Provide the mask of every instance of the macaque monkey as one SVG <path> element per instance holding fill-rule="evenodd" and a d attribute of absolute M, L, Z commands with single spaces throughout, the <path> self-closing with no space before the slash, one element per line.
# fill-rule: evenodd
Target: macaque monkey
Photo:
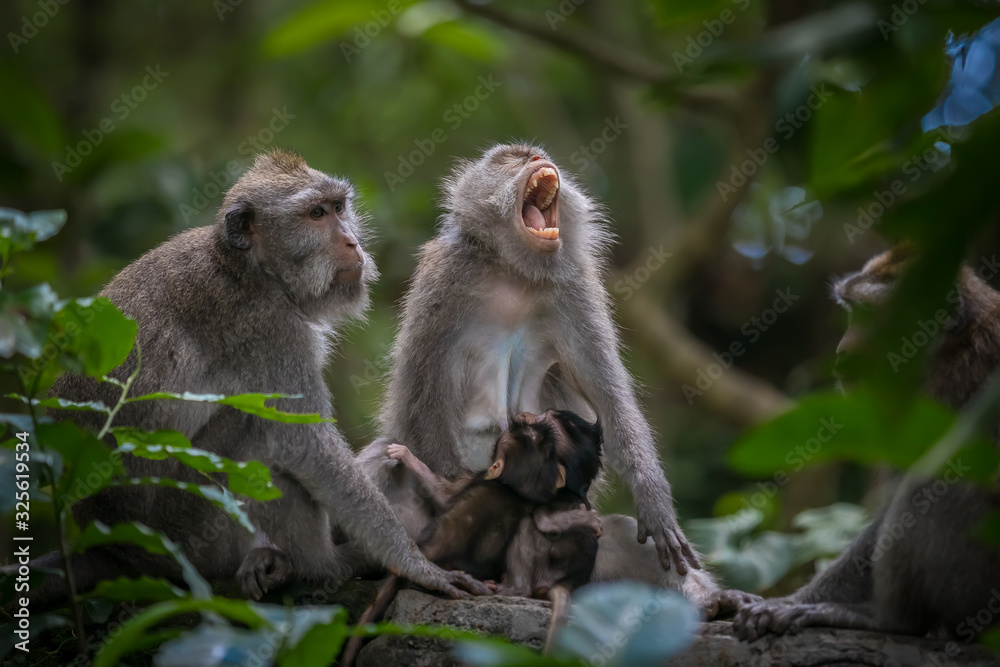
<path fill-rule="evenodd" d="M 739 637 L 752 641 L 768 632 L 783 633 L 817 625 L 921 636 L 932 634 L 972 641 L 983 629 L 997 623 L 997 614 L 990 614 L 991 623 L 982 625 L 976 614 L 991 608 L 1000 578 L 1000 554 L 995 546 L 984 542 L 974 534 L 985 516 L 1000 509 L 1000 495 L 995 484 L 985 487 L 955 479 L 942 494 L 935 489 L 943 480 L 924 481 L 906 476 L 893 500 L 829 568 L 792 595 L 744 606 L 733 623 Z M 1000 367 L 1000 295 L 970 269 L 964 266 L 948 299 L 955 309 L 930 355 L 925 387 L 931 396 L 958 410 L 967 404 Z M 898 247 L 869 260 L 862 270 L 835 282 L 833 289 L 834 298 L 847 309 L 882 305 L 909 262 L 908 252 Z M 861 340 L 860 332 L 852 325 L 837 351 L 844 352 Z"/>
<path fill-rule="evenodd" d="M 574 456 L 571 450 L 576 443 L 568 439 L 566 431 L 551 413 L 541 416 L 526 413 L 515 417 L 510 427 L 501 434 L 496 444 L 492 462 L 485 472 L 463 475 L 453 482 L 436 475 L 405 446 L 394 443 L 387 448 L 388 457 L 409 469 L 424 487 L 437 513 L 418 542 L 425 557 L 446 569 L 460 569 L 479 579 L 492 581 L 506 577 L 507 564 L 512 562 L 509 552 L 516 535 L 520 537 L 526 525 L 535 531 L 535 511 L 543 507 L 550 510 L 537 519 L 548 532 L 559 530 L 572 531 L 578 523 L 587 525 L 586 531 L 593 531 L 594 517 L 575 509 L 560 513 L 556 507 L 547 507 L 567 485 L 568 481 L 588 487 L 599 467 L 600 430 L 596 431 L 597 458 L 588 479 L 580 464 L 590 458 L 586 453 Z M 374 602 L 362 615 L 358 623 L 369 623 L 380 618 L 395 596 L 400 584 L 398 576 L 392 575 L 380 585 Z M 361 637 L 356 637 L 349 642 L 340 661 L 344 666 L 352 664 L 361 647 Z M 525 553 L 513 561 L 526 569 L 531 558 L 549 558 L 547 546 L 537 552 Z M 590 532 L 593 548 L 578 555 L 583 559 L 589 558 L 589 567 L 582 577 L 584 581 L 589 577 L 596 551 L 596 534 Z M 569 492 L 579 501 L 587 489 L 579 486 Z M 519 543 L 525 550 L 535 545 L 522 537 Z M 570 453 L 569 470 L 563 460 Z M 561 582 L 565 574 L 553 577 Z"/>
<path fill-rule="evenodd" d="M 136 369 L 141 349 L 141 368 L 131 390 L 135 395 L 161 391 L 230 394 L 266 391 L 303 396 L 274 402 L 279 410 L 331 416 L 331 396 L 322 377 L 336 325 L 367 310 L 369 285 L 378 277 L 373 261 L 364 249 L 365 217 L 358 209 L 351 183 L 310 168 L 297 154 L 276 151 L 257 156 L 252 167 L 229 189 L 213 225 L 185 231 L 142 256 L 115 276 L 101 293 L 138 323 L 137 349 L 110 375 L 123 381 Z M 460 572 L 447 572 L 427 561 L 406 533 L 383 495 L 357 467 L 343 438 L 332 424 L 288 424 L 266 420 L 217 404 L 168 400 L 128 403 L 119 412 L 115 423 L 148 429 L 177 429 L 198 447 L 238 461 L 264 461 L 283 497 L 265 503 L 248 500 L 244 506 L 258 533 L 251 534 L 206 501 L 183 491 L 157 486 L 130 486 L 105 490 L 73 506 L 78 524 L 139 521 L 182 545 L 198 571 L 209 580 L 239 577 L 248 596 L 255 597 L 292 574 L 306 580 L 345 579 L 365 556 L 427 588 L 458 597 L 460 587 L 484 595 L 488 588 Z M 130 547 L 106 546 L 72 556 L 70 563 L 79 591 L 90 589 L 102 578 L 143 574 L 181 579 L 171 559 Z M 51 394 L 76 401 L 100 401 L 114 406 L 120 388 L 77 375 L 64 375 L 54 384 Z M 154 461 L 125 455 L 122 462 L 132 477 L 166 477 L 189 482 L 204 482 L 199 474 L 171 460 Z M 64 579 L 50 576 L 33 604 L 66 596 Z M 81 411 L 59 415 L 96 430 L 103 416 Z M 332 543 L 330 523 L 342 529 L 364 553 Z M 209 539 L 209 548 L 187 549 L 192 539 Z"/>
<path fill-rule="evenodd" d="M 639 521 L 621 516 L 613 537 L 603 532 L 597 575 L 610 579 L 629 578 L 638 571 L 656 582 L 681 590 L 710 614 L 721 603 L 725 608 L 742 600 L 718 589 L 681 531 L 653 436 L 636 399 L 633 380 L 624 366 L 603 273 L 610 237 L 601 221 L 602 209 L 536 145 L 496 145 L 477 160 L 460 162 L 444 186 L 445 211 L 438 236 L 422 248 L 418 268 L 405 298 L 387 393 L 380 415 L 380 436 L 358 455 L 364 470 L 387 495 L 410 535 L 419 536 L 431 522 L 434 508 L 409 468 L 394 466 L 385 453 L 392 443 L 405 443 L 435 474 L 449 478 L 487 469 L 497 436 L 510 425 L 512 416 L 525 412 L 539 414 L 549 408 L 572 411 L 591 421 L 599 421 L 604 431 L 604 454 L 609 465 L 631 488 Z M 631 529 L 634 548 L 614 544 Z"/>

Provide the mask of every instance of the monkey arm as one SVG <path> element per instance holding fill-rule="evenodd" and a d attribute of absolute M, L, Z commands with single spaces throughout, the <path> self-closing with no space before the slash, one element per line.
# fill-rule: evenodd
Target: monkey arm
<path fill-rule="evenodd" d="M 456 597 L 462 596 L 456 585 L 478 594 L 490 594 L 485 585 L 460 572 L 447 572 L 426 560 L 412 539 L 408 537 L 385 497 L 361 471 L 354 461 L 349 449 L 331 424 L 315 425 L 288 425 L 282 430 L 284 455 L 280 465 L 301 484 L 331 516 L 335 517 L 348 536 L 357 541 L 367 553 L 378 556 L 384 566 L 424 587 Z"/>
<path fill-rule="evenodd" d="M 446 479 L 437 475 L 432 471 L 406 447 L 398 444 L 388 445 L 387 452 L 388 456 L 401 462 L 416 478 L 430 496 L 436 511 L 441 512 L 449 505 L 459 489 Z"/>
<path fill-rule="evenodd" d="M 577 526 L 592 528 L 599 537 L 600 533 L 600 519 L 596 510 L 589 510 L 582 506 L 580 508 L 549 511 L 542 509 L 536 510 L 533 516 L 535 528 L 544 533 L 560 533 Z"/>
<path fill-rule="evenodd" d="M 678 573 L 684 575 L 690 568 L 701 569 L 701 564 L 679 526 L 669 485 L 663 472 L 651 430 L 638 404 L 632 380 L 619 355 L 620 342 L 612 320 L 605 292 L 594 293 L 581 291 L 566 294 L 568 304 L 563 310 L 559 356 L 597 413 L 604 431 L 605 455 L 615 472 L 629 484 L 637 509 L 639 543 L 652 536 L 663 568 L 669 569 L 676 563 Z M 582 284 L 601 284 L 596 277 L 588 276 L 580 279 Z M 588 312 L 588 326 L 572 321 L 581 317 Z"/>

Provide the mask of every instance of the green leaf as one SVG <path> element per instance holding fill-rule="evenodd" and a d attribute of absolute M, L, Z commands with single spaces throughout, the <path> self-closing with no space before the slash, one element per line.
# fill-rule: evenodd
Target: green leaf
<path fill-rule="evenodd" d="M 275 650 L 272 632 L 255 632 L 220 624 L 203 624 L 192 631 L 185 632 L 161 646 L 155 657 L 156 667 L 189 667 L 194 664 L 200 667 L 252 667 L 276 664 L 269 660 L 262 660 L 261 655 L 271 656 Z M 323 665 L 330 665 L 329 661 Z"/>
<path fill-rule="evenodd" d="M 343 36 L 358 27 L 367 40 L 374 38 L 364 33 L 365 23 L 374 22 L 381 29 L 385 29 L 372 17 L 372 12 L 383 12 L 394 18 L 384 2 L 369 1 L 342 3 L 317 2 L 306 6 L 278 25 L 264 38 L 263 49 L 266 55 L 274 57 L 287 56 L 315 46 L 321 43 Z M 349 40 L 352 48 L 356 48 L 353 37 Z"/>
<path fill-rule="evenodd" d="M 302 395 L 294 395 L 274 393 L 267 394 L 255 393 L 227 396 L 219 394 L 197 394 L 189 392 L 178 393 L 160 392 L 126 398 L 126 402 L 168 399 L 215 403 L 229 406 L 246 413 L 267 419 L 287 423 L 307 424 L 312 423 L 337 422 L 332 418 L 325 418 L 317 414 L 297 413 L 284 412 L 265 405 L 265 401 L 275 399 L 287 399 L 302 398 Z"/>
<path fill-rule="evenodd" d="M 494 32 L 458 21 L 452 21 L 434 25 L 422 33 L 421 37 L 424 41 L 448 48 L 469 59 L 485 62 L 494 62 L 506 56 L 508 49 L 505 43 L 498 38 Z"/>
<path fill-rule="evenodd" d="M 773 474 L 786 475 L 821 461 L 850 460 L 868 464 L 887 463 L 903 470 L 914 463 L 954 424 L 955 416 L 951 410 L 929 399 L 919 398 L 910 402 L 904 414 L 892 414 L 871 390 L 867 388 L 843 395 L 838 391 L 824 392 L 805 397 L 794 408 L 749 431 L 734 444 L 729 453 L 729 463 L 744 474 L 757 476 Z"/>
<path fill-rule="evenodd" d="M 31 359 L 38 359 L 45 350 L 51 321 L 58 304 L 58 298 L 48 284 L 41 284 L 16 293 L 0 290 L 0 357 L 10 358 L 16 354 L 20 354 Z"/>
<path fill-rule="evenodd" d="M 226 513 L 251 533 L 255 532 L 255 528 L 242 508 L 243 503 L 234 496 L 226 489 L 218 486 L 193 484 L 163 477 L 145 477 L 141 478 L 130 478 L 115 480 L 107 485 L 114 487 L 139 486 L 158 486 L 182 490 L 205 499 Z"/>
<path fill-rule="evenodd" d="M 134 650 L 145 645 L 144 639 L 147 630 L 175 616 L 195 612 L 212 612 L 246 625 L 253 631 L 267 626 L 267 623 L 256 610 L 256 606 L 244 601 L 210 597 L 205 599 L 195 599 L 187 598 L 160 602 L 146 609 L 122 627 L 120 633 L 112 637 L 100 648 L 93 663 L 94 667 L 113 667 L 119 664 L 123 656 Z"/>
<path fill-rule="evenodd" d="M 284 649 L 278 660 L 280 667 L 308 667 L 331 664 L 340 652 L 348 633 L 347 625 L 348 615 L 346 608 L 332 606 L 304 607 L 294 609 L 289 620 L 284 626 L 278 625 L 286 636 Z"/>
<path fill-rule="evenodd" d="M 59 422 L 40 424 L 37 435 L 38 439 L 44 446 L 57 452 L 62 459 L 63 467 L 55 493 L 63 497 L 68 505 L 111 485 L 114 479 L 124 474 L 120 458 L 103 442 L 92 433 L 68 421 Z"/>
<path fill-rule="evenodd" d="M 84 529 L 74 543 L 74 551 L 81 552 L 91 547 L 107 544 L 129 543 L 140 547 L 152 554 L 172 556 L 180 566 L 183 577 L 195 599 L 203 600 L 212 598 L 210 586 L 201 576 L 187 558 L 180 547 L 166 536 L 138 522 L 122 523 L 110 527 L 96 520 Z"/>
<path fill-rule="evenodd" d="M 106 298 L 98 297 L 70 300 L 56 313 L 53 324 L 54 336 L 61 336 L 65 343 L 62 347 L 63 354 L 71 360 L 68 368 L 99 379 L 124 363 L 132 348 L 137 331 L 137 322 L 125 316 Z"/>
<path fill-rule="evenodd" d="M 6 272 L 11 254 L 30 249 L 38 242 L 46 240 L 56 234 L 66 222 L 67 216 L 65 210 L 56 210 L 38 211 L 27 214 L 19 210 L 0 207 L 0 256 L 3 260 L 2 271 Z"/>
<path fill-rule="evenodd" d="M 206 473 L 227 473 L 228 485 L 232 492 L 263 501 L 281 497 L 281 491 L 272 484 L 269 468 L 257 461 L 236 462 L 204 450 L 193 448 L 182 434 L 172 431 L 159 431 L 150 433 L 129 427 L 116 427 L 111 430 L 119 444 L 117 451 L 152 460 L 173 459 L 190 468 Z"/>
<path fill-rule="evenodd" d="M 192 448 L 191 442 L 180 432 L 173 430 L 146 431 L 128 426 L 115 426 L 110 429 L 120 447 L 127 444 L 131 444 L 138 447 L 156 445 L 164 445 L 179 449 L 188 449 Z M 162 460 L 168 456 L 161 456 L 155 460 Z"/>
<path fill-rule="evenodd" d="M 84 595 L 84 597 L 101 598 L 119 601 L 145 601 L 156 602 L 166 600 L 187 598 L 189 594 L 165 580 L 143 576 L 136 579 L 122 577 L 112 580 L 101 581 L 96 588 Z"/>
<path fill-rule="evenodd" d="M 4 395 L 8 398 L 18 400 L 27 405 L 51 409 L 86 411 L 100 412 L 106 414 L 110 414 L 111 408 L 101 402 L 97 401 L 78 402 L 60 398 L 30 399 L 26 396 L 14 393 Z"/>

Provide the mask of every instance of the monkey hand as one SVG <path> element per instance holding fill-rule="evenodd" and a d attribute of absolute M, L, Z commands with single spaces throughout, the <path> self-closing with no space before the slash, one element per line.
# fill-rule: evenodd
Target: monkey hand
<path fill-rule="evenodd" d="M 703 600 L 700 605 L 704 620 L 709 621 L 718 618 L 735 614 L 745 607 L 765 601 L 760 596 L 742 591 L 731 589 L 720 589 L 714 591 L 707 599 Z"/>
<path fill-rule="evenodd" d="M 474 595 L 491 595 L 492 591 L 488 585 L 461 571 L 451 571 L 445 570 L 425 560 L 425 565 L 416 572 L 406 574 L 407 578 L 424 588 L 441 592 L 452 598 L 464 598 L 470 593 Z"/>
<path fill-rule="evenodd" d="M 249 599 L 258 600 L 266 593 L 285 583 L 292 577 L 293 571 L 290 563 L 285 553 L 278 549 L 270 547 L 259 547 L 253 549 L 246 555 L 237 572 L 236 577 L 241 589 L 242 594 Z"/>
<path fill-rule="evenodd" d="M 791 598 L 774 598 L 742 606 L 733 620 L 734 631 L 740 640 L 752 642 L 768 633 L 783 634 L 787 632 L 796 632 L 800 629 L 812 625 L 820 625 L 831 620 L 823 614 L 830 605 L 800 603 Z"/>
<path fill-rule="evenodd" d="M 661 564 L 665 570 L 670 570 L 676 564 L 678 574 L 682 576 L 686 575 L 689 569 L 701 569 L 702 567 L 697 555 L 691 547 L 679 526 L 673 513 L 658 512 L 656 516 L 651 518 L 648 514 L 640 509 L 637 518 L 638 530 L 637 539 L 639 543 L 645 543 L 646 539 L 651 537 L 655 545 Z"/>
<path fill-rule="evenodd" d="M 389 458 L 398 461 L 404 462 L 412 456 L 411 452 L 406 446 L 394 443 L 387 446 L 386 453 Z"/>

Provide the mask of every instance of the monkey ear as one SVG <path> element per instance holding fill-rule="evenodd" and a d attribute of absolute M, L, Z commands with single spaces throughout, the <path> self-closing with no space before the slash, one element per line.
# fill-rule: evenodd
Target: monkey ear
<path fill-rule="evenodd" d="M 254 236 L 252 225 L 255 218 L 255 212 L 251 204 L 242 200 L 231 206 L 225 213 L 225 237 L 230 245 L 240 250 L 249 250 L 253 244 Z"/>
<path fill-rule="evenodd" d="M 497 458 L 492 464 L 487 471 L 485 477 L 486 480 L 491 480 L 499 477 L 503 470 L 504 464 L 504 458 Z"/>
<path fill-rule="evenodd" d="M 567 472 L 565 466 L 559 463 L 558 468 L 558 473 L 559 473 L 555 488 L 558 489 L 565 487 L 566 485 Z"/>

